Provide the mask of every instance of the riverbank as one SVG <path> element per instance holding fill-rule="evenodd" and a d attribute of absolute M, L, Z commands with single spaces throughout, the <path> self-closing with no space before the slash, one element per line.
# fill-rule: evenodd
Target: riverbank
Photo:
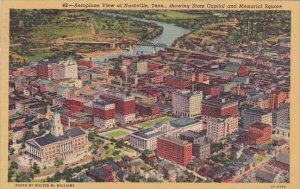
<path fill-rule="evenodd" d="M 76 55 L 78 55 L 84 58 L 84 59 L 91 58 L 100 58 L 104 57 L 118 54 L 123 53 L 128 51 L 120 49 L 116 49 L 114 50 L 99 51 L 84 53 L 78 53 L 77 51 Z"/>
<path fill-rule="evenodd" d="M 101 14 L 112 17 L 126 17 L 124 18 L 130 17 L 131 20 L 137 21 L 150 24 L 154 24 L 162 28 L 163 28 L 161 33 L 160 33 L 152 39 L 148 41 L 145 39 L 142 41 L 146 41 L 154 44 L 161 43 L 159 44 L 164 44 L 169 47 L 170 46 L 180 37 L 187 34 L 191 32 L 189 29 L 187 29 L 174 25 L 176 24 L 170 23 L 166 23 L 148 19 L 134 17 L 132 16 L 115 13 L 101 12 L 97 11 L 96 14 Z M 137 53 L 141 53 L 145 55 L 152 54 L 154 49 L 153 50 L 153 46 L 138 46 L 132 51 L 124 51 L 120 53 L 109 55 L 108 56 L 94 57 L 93 60 L 94 61 L 100 64 L 106 59 L 109 59 L 117 57 L 120 55 L 127 56 L 133 56 L 137 54 Z M 164 48 L 160 47 L 156 47 L 155 51 L 164 50 Z"/>

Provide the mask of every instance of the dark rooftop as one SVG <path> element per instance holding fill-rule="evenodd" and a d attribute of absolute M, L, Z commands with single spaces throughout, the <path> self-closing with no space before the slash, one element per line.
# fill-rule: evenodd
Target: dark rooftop
<path fill-rule="evenodd" d="M 269 172 L 265 170 L 258 170 L 255 175 L 256 178 L 258 178 L 262 179 L 271 183 L 273 183 L 276 176 L 276 174 Z"/>
<path fill-rule="evenodd" d="M 215 106 L 216 106 L 220 107 L 224 105 L 228 105 L 238 103 L 238 101 L 234 99 L 218 98 L 212 98 L 214 99 L 204 100 L 203 103 L 208 104 Z"/>
<path fill-rule="evenodd" d="M 186 131 L 180 134 L 181 135 L 187 137 L 199 138 L 202 137 L 206 136 L 206 130 L 204 130 L 200 132 L 190 131 Z"/>
<path fill-rule="evenodd" d="M 161 138 L 161 139 L 169 141 L 169 142 L 177 144 L 183 146 L 183 145 L 192 144 L 186 141 L 182 140 L 181 139 L 166 135 L 163 136 L 158 137 Z"/>
<path fill-rule="evenodd" d="M 49 134 L 46 135 L 42 137 L 36 138 L 33 140 L 35 141 L 41 146 L 42 146 L 50 144 L 63 140 L 63 138 L 57 137 L 53 135 Z"/>
<path fill-rule="evenodd" d="M 186 126 L 199 122 L 199 120 L 198 119 L 190 118 L 179 118 L 181 119 L 177 119 L 170 122 L 171 126 L 176 127 L 182 127 Z"/>
<path fill-rule="evenodd" d="M 33 140 L 35 141 L 41 146 L 47 145 L 53 143 L 60 141 L 66 140 L 70 137 L 68 136 L 73 137 L 79 136 L 86 133 L 80 128 L 72 128 L 70 129 L 65 131 L 64 134 L 64 135 L 57 137 L 53 135 L 49 134 L 46 135 L 42 137 L 36 138 Z"/>
<path fill-rule="evenodd" d="M 267 127 L 272 127 L 268 124 L 267 124 L 259 122 L 256 122 L 252 124 L 251 123 L 250 127 L 254 127 L 259 129 L 263 129 Z"/>
<path fill-rule="evenodd" d="M 159 131 L 152 128 L 145 128 L 147 129 L 143 129 L 133 133 L 132 134 L 140 137 L 143 138 L 149 139 L 150 138 L 156 137 L 162 134 L 163 133 Z"/>
<path fill-rule="evenodd" d="M 114 103 L 112 103 L 108 102 L 104 100 L 97 100 L 93 102 L 98 105 L 104 106 L 109 105 Z"/>

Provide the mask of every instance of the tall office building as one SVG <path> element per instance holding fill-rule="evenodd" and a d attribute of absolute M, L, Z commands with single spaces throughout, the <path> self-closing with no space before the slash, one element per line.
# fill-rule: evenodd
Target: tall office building
<path fill-rule="evenodd" d="M 197 117 L 201 115 L 202 101 L 202 91 L 199 91 L 191 92 L 188 90 L 178 90 L 173 92 L 172 93 L 172 113 L 178 116 L 182 116 L 192 118 Z"/>
<path fill-rule="evenodd" d="M 115 104 L 101 100 L 97 100 L 93 102 L 93 109 L 94 121 L 94 125 L 97 127 L 105 128 L 105 129 L 114 127 L 115 125 Z"/>
<path fill-rule="evenodd" d="M 243 128 L 247 130 L 249 130 L 248 129 L 250 125 L 256 122 L 259 122 L 267 124 L 272 125 L 272 113 L 271 111 L 266 109 L 251 108 L 247 108 L 243 110 L 242 109 L 241 116 L 243 124 Z"/>
<path fill-rule="evenodd" d="M 57 80 L 66 79 L 77 79 L 78 77 L 78 73 L 77 64 L 75 61 L 71 60 L 68 60 L 64 61 L 59 61 L 59 62 L 52 65 L 52 75 L 53 79 Z"/>

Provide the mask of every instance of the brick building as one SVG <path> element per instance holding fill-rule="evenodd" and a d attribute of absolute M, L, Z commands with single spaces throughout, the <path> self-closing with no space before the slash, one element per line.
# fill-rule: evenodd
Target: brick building
<path fill-rule="evenodd" d="M 101 100 L 97 100 L 93 102 L 93 108 L 94 124 L 96 127 L 107 128 L 111 128 L 115 126 L 115 104 L 113 103 Z"/>
<path fill-rule="evenodd" d="M 157 138 L 157 155 L 161 158 L 166 159 L 173 162 L 185 166 L 192 160 L 192 144 L 177 138 L 169 136 L 162 136 Z"/>
<path fill-rule="evenodd" d="M 117 107 L 115 110 L 115 115 L 116 123 L 123 124 L 125 124 L 135 120 L 135 114 L 136 110 L 135 103 L 135 97 L 128 94 L 125 95 L 120 93 L 115 93 L 111 91 L 106 91 L 100 95 L 101 98 L 108 102 L 111 102 L 115 104 L 115 107 Z"/>
<path fill-rule="evenodd" d="M 43 77 L 49 79 L 53 78 L 52 77 L 52 64 L 48 62 L 39 62 L 37 66 L 38 74 L 39 77 Z"/>
<path fill-rule="evenodd" d="M 189 80 L 183 79 L 179 77 L 175 76 L 168 76 L 166 77 L 165 78 L 165 82 L 167 85 L 167 86 L 178 89 L 187 89 L 191 84 L 191 82 Z"/>
<path fill-rule="evenodd" d="M 71 110 L 73 112 L 78 112 L 82 111 L 84 107 L 84 103 L 86 103 L 86 100 L 84 98 L 76 97 L 72 97 L 74 98 L 66 99 L 66 105 L 70 111 Z"/>
<path fill-rule="evenodd" d="M 215 118 L 228 115 L 234 117 L 238 116 L 238 101 L 236 100 L 221 98 L 218 98 L 214 99 L 204 100 L 202 103 L 202 117 L 203 121 L 206 121 L 212 118 Z"/>
<path fill-rule="evenodd" d="M 84 66 L 90 68 L 94 68 L 95 66 L 95 64 L 90 61 L 79 60 L 81 61 L 77 61 L 77 65 L 80 66 Z"/>
<path fill-rule="evenodd" d="M 280 90 L 278 90 L 271 92 L 269 95 L 269 109 L 273 110 L 278 108 L 282 102 L 283 104 L 287 98 L 288 99 L 289 94 L 288 93 L 288 92 Z"/>
<path fill-rule="evenodd" d="M 247 132 L 246 143 L 249 145 L 261 145 L 266 143 L 271 142 L 271 133 L 272 135 L 271 125 L 259 122 L 256 122 L 250 125 L 248 133 Z"/>
<path fill-rule="evenodd" d="M 156 115 L 160 113 L 160 109 L 158 105 L 154 104 L 153 104 L 137 103 L 136 105 L 136 109 L 139 115 L 143 116 L 147 116 Z"/>

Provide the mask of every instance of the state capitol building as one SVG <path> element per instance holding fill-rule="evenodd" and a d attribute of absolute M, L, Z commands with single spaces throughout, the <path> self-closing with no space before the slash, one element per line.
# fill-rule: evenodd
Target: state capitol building
<path fill-rule="evenodd" d="M 64 131 L 63 126 L 60 119 L 60 114 L 54 114 L 52 118 L 51 129 L 50 133 L 44 136 L 28 140 L 27 140 L 25 144 L 26 148 L 26 152 L 28 156 L 39 163 L 44 165 L 53 163 L 57 159 L 62 159 L 66 161 L 71 161 L 76 159 L 76 158 L 85 154 L 88 152 L 89 143 L 88 136 L 84 130 L 80 128 L 72 128 Z"/>

